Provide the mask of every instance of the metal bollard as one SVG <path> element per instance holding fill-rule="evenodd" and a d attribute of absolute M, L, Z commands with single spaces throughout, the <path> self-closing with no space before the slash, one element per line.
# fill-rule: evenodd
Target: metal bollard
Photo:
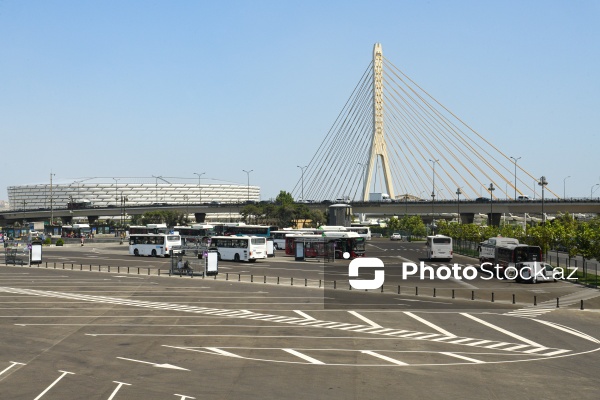
<path fill-rule="evenodd" d="M 64 271 L 64 265 L 66 264 L 62 263 L 62 268 Z"/>
<path fill-rule="evenodd" d="M 137 267 L 137 273 L 139 276 L 140 272 L 140 267 Z"/>
<path fill-rule="evenodd" d="M 92 270 L 92 266 L 90 263 L 89 268 L 90 273 Z"/>
<path fill-rule="evenodd" d="M 335 290 L 336 288 L 336 281 L 334 280 L 333 282 L 334 286 L 333 284 Z"/>
<path fill-rule="evenodd" d="M 266 283 L 266 274 L 264 277 L 263 283 L 267 284 Z"/>
<path fill-rule="evenodd" d="M 295 278 L 291 277 L 291 286 L 293 286 L 293 283 L 294 279 Z"/>
<path fill-rule="evenodd" d="M 305 277 L 305 288 L 307 285 L 307 280 Z"/>
<path fill-rule="evenodd" d="M 512 304 L 515 304 L 515 294 L 512 294 Z"/>
<path fill-rule="evenodd" d="M 56 269 L 56 262 L 54 262 L 54 264 L 53 268 Z"/>
<path fill-rule="evenodd" d="M 46 262 L 46 270 L 48 267 L 48 262 Z"/>
<path fill-rule="evenodd" d="M 452 289 L 452 299 L 456 298 L 455 297 L 455 291 L 456 290 Z"/>
<path fill-rule="evenodd" d="M 381 288 L 381 293 L 385 292 L 384 291 L 384 285 L 382 285 Z"/>
<path fill-rule="evenodd" d="M 280 282 L 280 278 L 278 275 L 277 280 L 277 281 L 278 286 Z"/>
<path fill-rule="evenodd" d="M 321 288 L 321 283 L 322 283 L 320 278 L 319 281 L 319 288 Z"/>
<path fill-rule="evenodd" d="M 557 296 L 556 301 L 556 308 L 559 308 L 559 299 Z"/>
<path fill-rule="evenodd" d="M 433 297 L 436 297 L 436 289 L 434 286 L 433 291 Z"/>
<path fill-rule="evenodd" d="M 108 273 L 110 273 L 110 270 L 111 268 L 109 264 L 108 269 Z"/>
<path fill-rule="evenodd" d="M 415 295 L 418 296 L 418 287 L 415 287 Z"/>
<path fill-rule="evenodd" d="M 228 273 L 226 273 L 226 281 L 228 281 Z"/>
<path fill-rule="evenodd" d="M 492 292 L 491 295 L 491 302 L 494 302 L 494 292 Z"/>
<path fill-rule="evenodd" d="M 471 300 L 474 300 L 475 296 L 474 295 L 474 291 L 472 291 Z"/>
<path fill-rule="evenodd" d="M 400 294 L 401 293 L 401 289 L 399 284 L 397 290 L 397 294 Z"/>
<path fill-rule="evenodd" d="M 580 300 L 580 310 L 584 310 L 584 301 L 582 300 Z"/>
<path fill-rule="evenodd" d="M 253 274 L 251 274 L 251 283 L 253 283 Z"/>
<path fill-rule="evenodd" d="M 82 264 L 80 264 L 80 271 L 82 271 Z"/>
<path fill-rule="evenodd" d="M 537 298 L 538 297 L 534 296 L 534 304 L 532 305 L 536 306 L 537 304 Z"/>
<path fill-rule="evenodd" d="M 241 274 L 238 274 L 238 282 L 241 281 Z"/>

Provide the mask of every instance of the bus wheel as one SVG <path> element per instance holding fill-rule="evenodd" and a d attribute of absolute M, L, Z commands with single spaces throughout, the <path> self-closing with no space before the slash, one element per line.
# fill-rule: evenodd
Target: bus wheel
<path fill-rule="evenodd" d="M 139 256 L 139 252 L 138 249 L 134 249 L 134 256 L 137 256 L 135 257 Z"/>
<path fill-rule="evenodd" d="M 154 257 L 158 256 L 157 255 L 157 254 L 156 250 L 152 250 L 151 256 Z"/>
<path fill-rule="evenodd" d="M 240 262 L 240 258 L 239 254 L 236 253 L 234 257 L 234 261 L 236 262 Z"/>

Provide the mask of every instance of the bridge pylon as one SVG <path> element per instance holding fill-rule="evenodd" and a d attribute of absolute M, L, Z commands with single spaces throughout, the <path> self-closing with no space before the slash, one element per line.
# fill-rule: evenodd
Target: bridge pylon
<path fill-rule="evenodd" d="M 383 60 L 382 47 L 380 43 L 375 43 L 373 51 L 373 134 L 369 158 L 365 175 L 363 191 L 363 201 L 369 201 L 369 193 L 375 164 L 380 158 L 383 171 L 385 184 L 387 192 L 392 200 L 394 197 L 394 192 L 387 151 L 387 146 L 385 138 L 384 123 L 383 81 Z"/>

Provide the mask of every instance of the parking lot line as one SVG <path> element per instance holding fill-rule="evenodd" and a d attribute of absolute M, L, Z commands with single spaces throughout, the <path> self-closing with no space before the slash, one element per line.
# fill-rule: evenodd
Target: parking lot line
<path fill-rule="evenodd" d="M 460 314 L 483 325 L 491 328 L 512 337 L 530 345 L 537 347 L 544 347 L 544 346 L 526 338 L 504 329 L 485 321 L 478 318 L 472 315 L 465 313 Z"/>
<path fill-rule="evenodd" d="M 398 365 L 410 365 L 408 364 L 403 362 L 387 356 L 371 351 L 360 351 L 364 354 L 367 354 L 378 358 L 389 362 Z"/>
<path fill-rule="evenodd" d="M 446 336 L 456 337 L 457 336 L 436 325 L 410 312 L 404 312 L 404 314 L 420 322 L 441 333 Z"/>
<path fill-rule="evenodd" d="M 283 348 L 282 350 L 296 356 L 309 362 L 312 364 L 318 364 L 322 365 L 326 363 L 324 363 L 316 359 L 304 354 L 292 349 L 288 348 Z"/>

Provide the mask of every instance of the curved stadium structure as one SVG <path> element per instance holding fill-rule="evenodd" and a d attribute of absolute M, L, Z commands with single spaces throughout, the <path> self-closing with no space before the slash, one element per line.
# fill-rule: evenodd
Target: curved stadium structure
<path fill-rule="evenodd" d="M 100 177 L 98 183 L 75 181 L 71 183 L 42 184 L 15 186 L 7 187 L 10 209 L 15 210 L 26 210 L 49 209 L 52 201 L 52 208 L 67 208 L 71 202 L 86 202 L 95 207 L 120 207 L 123 200 L 130 206 L 140 206 L 165 203 L 179 205 L 217 202 L 222 203 L 237 203 L 249 200 L 260 201 L 260 187 L 234 184 L 209 184 L 175 183 L 131 183 L 125 182 L 125 178 L 116 178 L 114 182 L 100 182 Z"/>

